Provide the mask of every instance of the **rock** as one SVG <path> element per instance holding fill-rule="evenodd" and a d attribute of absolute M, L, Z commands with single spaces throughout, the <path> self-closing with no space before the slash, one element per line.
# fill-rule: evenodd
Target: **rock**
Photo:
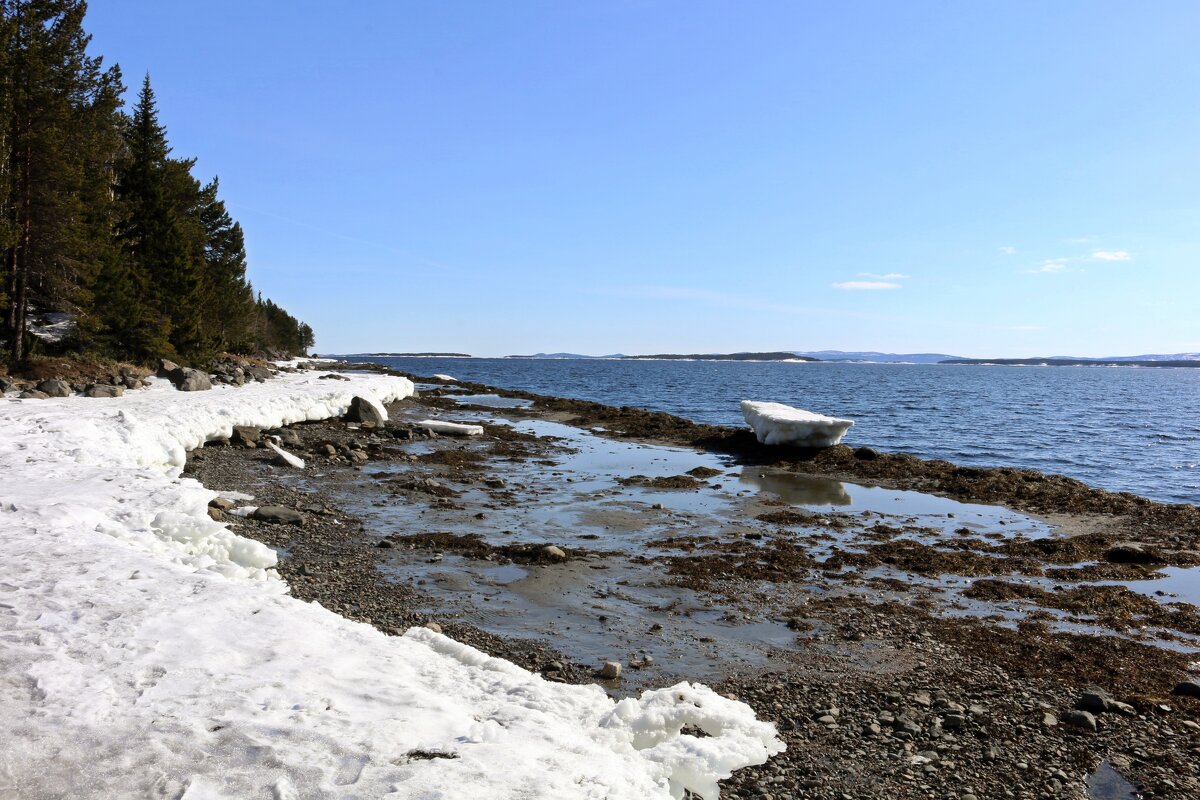
<path fill-rule="evenodd" d="M 222 521 L 225 515 L 223 511 L 218 508 L 210 506 L 207 510 L 208 516 L 215 521 Z"/>
<path fill-rule="evenodd" d="M 565 560 L 567 556 L 566 552 L 554 545 L 547 545 L 541 548 L 541 553 L 545 556 L 557 560 Z"/>
<path fill-rule="evenodd" d="M 231 438 L 231 441 L 237 444 L 257 446 L 261 440 L 262 436 L 262 432 L 259 428 L 251 426 L 233 426 Z"/>
<path fill-rule="evenodd" d="M 856 459 L 868 461 L 878 459 L 878 452 L 871 448 L 867 447 L 860 447 L 854 450 L 853 454 Z"/>
<path fill-rule="evenodd" d="M 12 381 L 8 379 L 3 376 L 0 376 L 0 395 L 12 389 L 14 385 Z"/>
<path fill-rule="evenodd" d="M 49 379 L 37 385 L 36 389 L 49 397 L 69 397 L 73 392 L 72 387 L 65 381 L 58 379 Z"/>
<path fill-rule="evenodd" d="M 156 375 L 159 377 L 169 378 L 170 373 L 180 369 L 180 366 L 174 362 L 167 359 L 160 359 L 159 366 Z"/>
<path fill-rule="evenodd" d="M 383 424 L 384 418 L 375 405 L 364 398 L 357 396 L 352 399 L 348 410 L 342 419 L 347 422 Z"/>
<path fill-rule="evenodd" d="M 1121 542 L 1114 545 L 1105 552 L 1105 560 L 1111 563 L 1130 564 L 1141 564 L 1158 563 L 1162 559 L 1153 550 L 1138 542 Z"/>
<path fill-rule="evenodd" d="M 123 396 L 125 390 L 124 387 L 104 384 L 94 384 L 84 391 L 84 396 L 91 398 L 113 398 Z"/>
<path fill-rule="evenodd" d="M 382 539 L 377 542 L 376 547 L 382 549 L 390 549 L 394 548 L 393 542 L 387 539 Z"/>
<path fill-rule="evenodd" d="M 620 677 L 622 669 L 620 662 L 610 661 L 606 661 L 601 667 L 598 674 L 601 678 L 608 679 L 615 679 Z"/>
<path fill-rule="evenodd" d="M 19 396 L 20 399 L 47 399 L 50 397 L 45 393 L 37 390 L 25 390 Z"/>
<path fill-rule="evenodd" d="M 1092 732 L 1097 731 L 1097 723 L 1094 715 L 1086 711 L 1076 710 L 1071 710 L 1064 713 L 1061 718 L 1062 722 L 1073 727 Z"/>
<path fill-rule="evenodd" d="M 216 508 L 222 511 L 230 511 L 235 507 L 235 503 L 231 500 L 220 497 L 216 497 L 208 502 L 209 507 Z"/>
<path fill-rule="evenodd" d="M 486 487 L 496 489 L 500 489 L 506 486 L 504 479 L 496 477 L 485 478 L 483 482 Z"/>
<path fill-rule="evenodd" d="M 251 517 L 257 520 L 274 523 L 282 523 L 298 525 L 303 524 L 303 516 L 300 512 L 287 508 L 279 506 L 261 506 L 252 513 Z"/>
<path fill-rule="evenodd" d="M 424 627 L 436 633 L 442 633 L 442 628 L 439 623 L 434 621 L 430 621 L 425 623 Z"/>
<path fill-rule="evenodd" d="M 1059 721 L 1056 715 L 1052 713 L 1046 712 L 1042 714 L 1042 725 L 1046 727 L 1053 727 L 1057 726 Z"/>
<path fill-rule="evenodd" d="M 1172 695 L 1200 698 L 1200 680 L 1189 680 L 1177 684 L 1172 691 Z"/>
<path fill-rule="evenodd" d="M 291 429 L 285 428 L 272 431 L 272 434 L 277 437 L 282 445 L 293 447 L 300 447 L 302 442 L 298 433 Z"/>
<path fill-rule="evenodd" d="M 167 379 L 180 391 L 192 391 L 209 390 L 213 387 L 209 376 L 202 371 L 190 368 L 179 367 L 166 374 Z"/>
<path fill-rule="evenodd" d="M 1118 713 L 1128 716 L 1136 716 L 1136 711 L 1131 705 L 1111 699 L 1099 691 L 1089 691 L 1083 693 L 1075 705 L 1076 709 L 1094 714 L 1103 713 Z"/>
<path fill-rule="evenodd" d="M 270 369 L 264 367 L 253 365 L 245 365 L 243 369 L 245 376 L 250 378 L 258 382 L 263 382 L 272 377 L 273 373 Z"/>

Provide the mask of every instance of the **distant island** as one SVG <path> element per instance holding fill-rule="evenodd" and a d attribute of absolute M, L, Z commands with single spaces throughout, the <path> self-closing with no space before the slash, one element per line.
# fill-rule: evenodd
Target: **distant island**
<path fill-rule="evenodd" d="M 789 351 L 774 351 L 772 352 L 746 352 L 727 354 L 663 354 L 628 356 L 621 356 L 625 360 L 694 360 L 717 361 L 799 361 L 814 362 L 820 360 L 812 357 L 805 356 Z"/>
<path fill-rule="evenodd" d="M 423 352 L 407 353 L 385 352 L 376 352 L 362 355 L 374 357 L 416 358 L 473 358 L 471 354 L 443 352 Z"/>
<path fill-rule="evenodd" d="M 948 365 L 983 366 L 1008 365 L 1024 366 L 1101 367 L 1126 366 L 1153 367 L 1165 368 L 1170 367 L 1200 368 L 1200 359 L 1174 359 L 1159 357 L 1150 357 L 1144 359 L 1122 358 L 1099 359 L 1079 358 L 1006 358 L 984 359 L 950 359 L 938 363 Z"/>

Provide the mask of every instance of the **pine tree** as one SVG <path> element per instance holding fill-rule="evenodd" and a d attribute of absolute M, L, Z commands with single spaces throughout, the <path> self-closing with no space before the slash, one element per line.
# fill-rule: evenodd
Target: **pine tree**
<path fill-rule="evenodd" d="M 190 173 L 194 160 L 171 159 L 165 128 L 159 123 L 154 93 L 147 74 L 126 133 L 128 155 L 118 178 L 117 195 L 123 206 L 123 222 L 118 227 L 118 237 L 132 260 L 132 269 L 140 300 L 158 312 L 173 352 L 189 358 L 201 357 L 205 349 L 200 330 L 204 233 L 199 217 L 201 202 L 200 186 Z M 148 314 L 144 318 L 151 322 L 154 315 Z"/>
<path fill-rule="evenodd" d="M 4 87 L 0 166 L 0 244 L 3 248 L 5 323 L 11 361 L 25 358 L 27 316 L 32 303 L 74 309 L 87 302 L 85 287 L 93 277 L 95 253 L 103 250 L 108 233 L 101 200 L 107 179 L 103 165 L 112 161 L 114 141 L 112 133 L 121 87 L 119 71 L 101 69 L 101 59 L 85 53 L 90 39 L 81 26 L 87 5 L 81 0 L 0 0 L 0 82 Z"/>

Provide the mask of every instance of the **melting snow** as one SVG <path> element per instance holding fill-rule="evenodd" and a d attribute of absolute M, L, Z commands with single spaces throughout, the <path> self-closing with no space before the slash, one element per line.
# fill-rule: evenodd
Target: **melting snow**
<path fill-rule="evenodd" d="M 680 798 L 686 789 L 714 798 L 717 778 L 783 750 L 771 725 L 756 720 L 748 707 L 687 683 L 615 703 L 599 687 L 558 685 L 428 630 L 416 628 L 397 638 L 291 597 L 275 571 L 276 553 L 208 518 L 205 507 L 216 493 L 180 476 L 186 450 L 231 433 L 234 424 L 266 428 L 343 414 L 356 394 L 383 403 L 413 393 L 407 379 L 361 375 L 348 382 L 323 381 L 301 372 L 256 385 L 181 393 L 164 381 L 105 403 L 82 398 L 0 402 L 0 760 L 0 797 L 350 798 L 387 796 L 433 798 Z M 683 725 L 699 726 L 709 737 L 679 734 Z"/>
<path fill-rule="evenodd" d="M 759 442 L 770 445 L 782 444 L 806 447 L 827 447 L 838 443 L 854 422 L 850 420 L 830 417 L 778 403 L 743 400 L 741 406 L 745 420 L 753 429 Z"/>

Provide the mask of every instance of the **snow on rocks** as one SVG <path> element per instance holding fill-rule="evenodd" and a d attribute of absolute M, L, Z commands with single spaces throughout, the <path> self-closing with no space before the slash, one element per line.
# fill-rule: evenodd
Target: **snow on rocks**
<path fill-rule="evenodd" d="M 456 379 L 452 376 L 445 374 L 434 374 L 432 377 L 437 380 L 451 382 L 456 382 Z"/>
<path fill-rule="evenodd" d="M 208 518 L 207 505 L 217 494 L 180 475 L 186 449 L 230 435 L 234 424 L 267 428 L 344 414 L 355 395 L 383 403 L 412 394 L 409 380 L 359 375 L 347 384 L 297 372 L 263 384 L 183 394 L 161 380 L 142 392 L 101 403 L 76 397 L 0 403 L 0 564 L 0 797 L 348 798 L 352 797 L 493 798 L 681 798 L 686 789 L 714 799 L 717 780 L 744 765 L 761 763 L 782 748 L 771 725 L 755 719 L 749 707 L 685 683 L 615 703 L 599 687 L 555 684 L 424 628 L 394 637 L 292 597 L 273 569 L 276 553 Z M 709 736 L 680 734 L 690 724 Z"/>
<path fill-rule="evenodd" d="M 755 432 L 759 442 L 770 445 L 789 445 L 803 447 L 827 447 L 839 443 L 846 432 L 855 423 L 851 420 L 830 417 L 779 403 L 743 400 L 741 406 L 745 420 Z"/>
<path fill-rule="evenodd" d="M 420 427 L 442 435 L 455 436 L 471 436 L 484 434 L 483 426 L 426 419 L 414 423 L 414 427 Z"/>

